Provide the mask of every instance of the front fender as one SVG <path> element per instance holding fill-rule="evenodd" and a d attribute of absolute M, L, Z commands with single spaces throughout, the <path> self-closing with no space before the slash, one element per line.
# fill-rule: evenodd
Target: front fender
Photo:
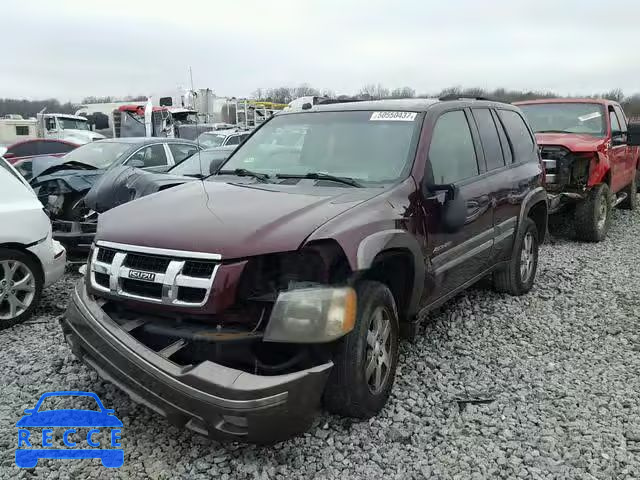
<path fill-rule="evenodd" d="M 370 268 L 378 255 L 387 251 L 398 250 L 409 251 L 413 259 L 414 273 L 413 286 L 407 312 L 409 316 L 413 315 L 417 313 L 424 288 L 425 278 L 425 265 L 421 247 L 415 237 L 406 231 L 398 229 L 392 229 L 374 233 L 364 238 L 357 247 L 357 270 L 362 271 Z"/>

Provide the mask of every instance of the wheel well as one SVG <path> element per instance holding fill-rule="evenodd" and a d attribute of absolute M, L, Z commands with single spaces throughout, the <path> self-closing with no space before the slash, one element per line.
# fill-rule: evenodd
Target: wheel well
<path fill-rule="evenodd" d="M 397 249 L 382 252 L 377 255 L 374 260 L 371 267 L 365 272 L 361 278 L 369 280 L 377 281 L 386 285 L 392 293 L 398 310 L 399 319 L 401 322 L 408 318 L 408 311 L 414 286 L 414 272 L 413 255 L 409 250 Z"/>
<path fill-rule="evenodd" d="M 5 249 L 16 250 L 21 252 L 25 254 L 34 260 L 38 268 L 38 273 L 44 282 L 44 270 L 39 258 L 32 252 L 27 249 L 23 244 L 12 242 L 8 242 L 6 243 L 0 244 L 0 250 Z"/>
<path fill-rule="evenodd" d="M 548 219 L 547 205 L 542 201 L 535 204 L 530 208 L 527 216 L 533 220 L 536 225 L 538 232 L 539 241 L 542 242 L 546 236 L 547 228 L 547 217 Z"/>

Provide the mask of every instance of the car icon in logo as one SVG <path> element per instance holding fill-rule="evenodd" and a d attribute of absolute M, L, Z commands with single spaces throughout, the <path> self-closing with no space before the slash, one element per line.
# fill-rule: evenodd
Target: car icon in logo
<path fill-rule="evenodd" d="M 15 464 L 21 468 L 34 468 L 40 458 L 59 459 L 76 459 L 99 458 L 105 467 L 118 468 L 124 464 L 124 452 L 120 443 L 122 422 L 114 415 L 114 410 L 105 408 L 96 393 L 77 391 L 60 391 L 44 393 L 33 408 L 24 410 L 25 414 L 17 423 L 18 431 L 18 447 L 15 453 Z M 56 397 L 86 397 L 82 400 L 94 399 L 98 410 L 84 409 L 42 409 L 43 402 Z M 53 428 L 65 430 L 55 440 Z M 55 448 L 54 440 L 62 441 L 66 448 Z M 100 443 L 107 443 L 103 437 L 108 438 L 108 449 Z M 41 429 L 41 433 L 32 429 Z M 83 448 L 85 443 L 88 448 Z"/>

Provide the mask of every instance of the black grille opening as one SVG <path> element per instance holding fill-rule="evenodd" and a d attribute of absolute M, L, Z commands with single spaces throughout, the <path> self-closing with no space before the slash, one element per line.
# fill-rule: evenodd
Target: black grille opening
<path fill-rule="evenodd" d="M 52 226 L 53 230 L 57 232 L 69 233 L 72 231 L 72 227 L 71 223 L 63 222 L 57 222 L 53 221 Z"/>
<path fill-rule="evenodd" d="M 94 272 L 95 278 L 96 283 L 101 286 L 105 288 L 109 288 L 109 275 L 102 273 L 100 273 Z"/>
<path fill-rule="evenodd" d="M 192 303 L 200 303 L 204 300 L 206 293 L 206 289 L 181 286 L 178 290 L 178 300 L 180 301 Z"/>
<path fill-rule="evenodd" d="M 82 223 L 80 226 L 82 232 L 85 233 L 96 233 L 97 229 L 97 223 Z"/>
<path fill-rule="evenodd" d="M 165 272 L 170 262 L 170 258 L 138 254 L 128 253 L 125 260 L 124 265 L 127 267 L 139 270 L 162 273 Z"/>
<path fill-rule="evenodd" d="M 144 297 L 160 299 L 162 296 L 162 284 L 148 282 L 131 279 L 122 278 L 121 283 L 122 289 L 127 293 Z"/>
<path fill-rule="evenodd" d="M 194 277 L 205 278 L 211 277 L 213 273 L 216 264 L 212 262 L 208 262 L 186 261 L 182 271 L 183 275 Z"/>
<path fill-rule="evenodd" d="M 97 261 L 103 262 L 108 264 L 112 263 L 114 257 L 117 251 L 109 249 L 101 247 L 100 247 L 98 251 L 97 257 Z"/>

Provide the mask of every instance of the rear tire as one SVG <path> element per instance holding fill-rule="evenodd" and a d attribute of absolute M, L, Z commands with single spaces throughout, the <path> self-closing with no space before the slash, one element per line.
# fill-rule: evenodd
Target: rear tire
<path fill-rule="evenodd" d="M 537 270 L 539 242 L 538 231 L 535 223 L 531 218 L 527 217 L 523 219 L 513 246 L 512 255 L 507 266 L 500 270 L 495 272 L 493 276 L 494 288 L 499 292 L 506 293 L 516 296 L 522 295 L 530 291 L 534 283 Z"/>
<path fill-rule="evenodd" d="M 398 348 L 399 330 L 397 310 L 393 296 L 388 288 L 382 283 L 371 281 L 362 281 L 356 286 L 357 298 L 357 316 L 354 329 L 339 341 L 333 360 L 334 364 L 323 395 L 324 406 L 329 412 L 345 416 L 359 418 L 370 418 L 379 412 L 387 402 L 394 380 L 398 357 Z"/>
<path fill-rule="evenodd" d="M 632 211 L 636 209 L 638 204 L 637 195 L 637 181 L 635 175 L 630 183 L 622 192 L 628 196 L 619 205 L 620 209 L 630 210 Z"/>
<path fill-rule="evenodd" d="M 576 205 L 574 217 L 576 239 L 591 242 L 600 242 L 605 238 L 610 227 L 612 207 L 610 190 L 607 184 L 601 184 L 592 188 L 588 193 L 587 198 Z"/>
<path fill-rule="evenodd" d="M 39 303 L 43 287 L 43 280 L 40 266 L 34 258 L 25 253 L 18 250 L 0 248 L 0 330 L 8 328 L 27 319 Z"/>

